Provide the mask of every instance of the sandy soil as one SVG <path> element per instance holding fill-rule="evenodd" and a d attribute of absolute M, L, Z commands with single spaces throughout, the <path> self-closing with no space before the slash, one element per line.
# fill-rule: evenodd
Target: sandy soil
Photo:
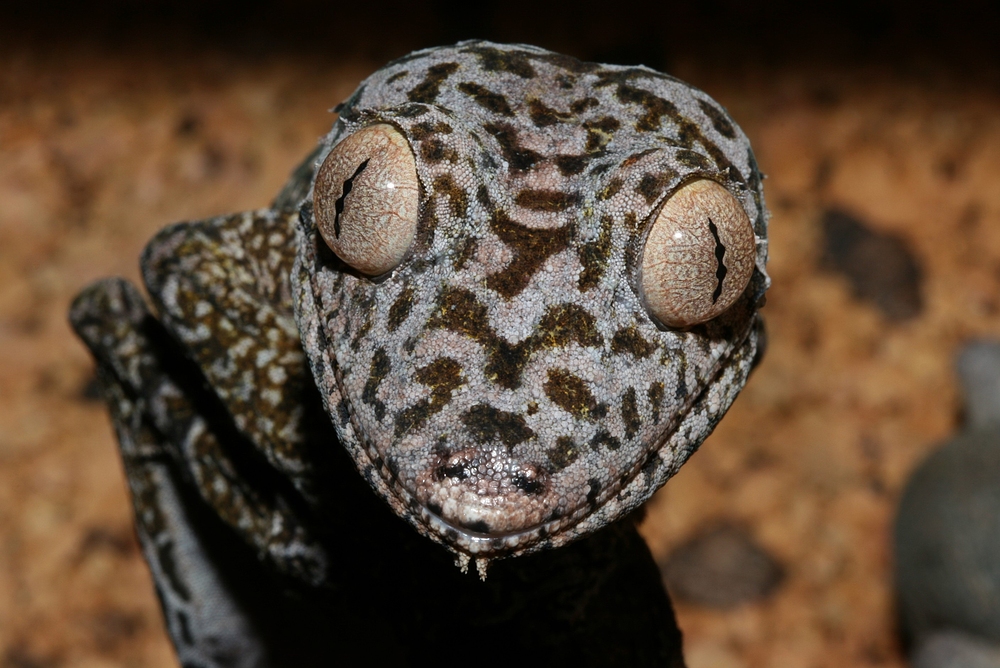
<path fill-rule="evenodd" d="M 725 612 L 678 603 L 690 668 L 761 666 L 902 666 L 893 626 L 889 532 L 894 505 L 908 473 L 928 450 L 955 430 L 961 406 L 951 365 L 954 351 L 969 338 L 1000 335 L 1000 108 L 1000 94 L 931 75 L 918 80 L 886 69 L 723 69 L 680 60 L 671 69 L 723 102 L 750 137 L 767 178 L 765 191 L 772 211 L 770 271 L 774 281 L 765 311 L 771 339 L 768 355 L 731 411 L 700 451 L 652 501 L 642 530 L 657 558 L 706 526 L 726 519 L 741 525 L 782 564 L 786 578 L 768 599 Z M 163 55 L 80 50 L 59 54 L 10 47 L 0 54 L 0 667 L 15 668 L 175 665 L 147 573 L 133 538 L 128 497 L 104 407 L 87 393 L 92 363 L 65 323 L 68 303 L 83 284 L 116 273 L 138 280 L 136 260 L 145 240 L 169 222 L 264 206 L 332 120 L 327 111 L 381 62 L 366 57 L 319 60 L 289 55 L 247 60 L 209 53 Z M 877 230 L 899 235 L 923 267 L 923 312 L 911 321 L 893 324 L 873 306 L 854 300 L 845 278 L 819 270 L 821 215 L 829 207 L 845 208 Z"/>

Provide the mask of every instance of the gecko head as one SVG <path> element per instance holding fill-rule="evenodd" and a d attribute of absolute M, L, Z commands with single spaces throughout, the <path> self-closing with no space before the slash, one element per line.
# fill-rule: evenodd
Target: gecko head
<path fill-rule="evenodd" d="M 571 122 L 539 121 L 538 89 L 489 99 L 480 84 L 444 85 L 440 73 L 460 71 L 462 66 L 432 61 L 376 74 L 343 112 L 322 153 L 312 195 L 303 208 L 297 316 L 317 381 L 342 441 L 378 492 L 420 531 L 457 551 L 484 557 L 524 553 L 570 541 L 627 514 L 667 480 L 709 433 L 744 383 L 756 353 L 756 306 L 767 284 L 759 178 L 744 136 L 731 128 L 724 149 L 642 130 L 612 91 L 578 85 L 591 99 Z M 405 81 L 413 69 L 438 78 L 434 105 L 402 100 L 388 81 Z M 693 98 L 692 88 L 672 86 L 660 94 Z M 561 69 L 534 65 L 535 75 L 557 79 Z"/>

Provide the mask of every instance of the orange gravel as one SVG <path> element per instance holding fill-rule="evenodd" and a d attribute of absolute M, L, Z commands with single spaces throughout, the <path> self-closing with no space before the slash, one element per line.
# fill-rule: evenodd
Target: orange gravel
<path fill-rule="evenodd" d="M 765 309 L 771 348 L 735 406 L 691 462 L 652 500 L 642 531 L 659 559 L 703 526 L 725 519 L 743 525 L 783 566 L 786 577 L 768 600 L 724 612 L 677 604 L 690 668 L 770 666 L 903 666 L 893 633 L 889 532 L 894 506 L 909 470 L 958 425 L 960 403 L 951 364 L 956 349 L 970 337 L 1000 336 L 1000 94 L 932 77 L 918 81 L 886 70 L 741 69 L 738 74 L 679 61 L 672 72 L 706 90 L 728 108 L 750 137 L 762 168 L 772 217 L 770 270 L 774 283 Z M 155 230 L 171 222 L 264 206 L 332 120 L 326 110 L 348 95 L 360 79 L 382 63 L 362 58 L 318 60 L 292 54 L 252 60 L 198 52 L 171 56 L 79 50 L 58 55 L 11 47 L 0 52 L 0 636 L 0 667 L 175 666 L 149 578 L 132 534 L 131 511 L 111 429 L 102 404 L 84 396 L 92 363 L 65 323 L 68 303 L 83 284 L 116 273 L 138 281 L 138 253 Z M 846 279 L 818 270 L 821 214 L 834 205 L 905 240 L 924 268 L 924 311 L 912 321 L 893 325 L 872 306 L 853 300 Z"/>

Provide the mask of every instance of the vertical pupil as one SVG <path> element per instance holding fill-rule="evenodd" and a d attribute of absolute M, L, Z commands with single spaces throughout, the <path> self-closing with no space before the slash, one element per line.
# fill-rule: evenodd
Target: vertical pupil
<path fill-rule="evenodd" d="M 716 244 L 715 249 L 715 255 L 717 259 L 717 268 L 716 273 L 717 281 L 717 285 L 713 293 L 712 299 L 713 305 L 718 299 L 721 295 L 723 283 L 728 270 L 723 263 L 723 260 L 726 250 L 718 234 L 718 229 L 710 217 L 708 221 L 709 228 L 714 238 Z"/>
<path fill-rule="evenodd" d="M 351 177 L 344 181 L 342 195 L 335 201 L 335 210 L 334 233 L 336 238 L 339 238 L 341 229 L 340 218 L 343 211 L 346 198 L 353 188 L 353 182 L 365 169 L 368 166 L 370 159 L 366 159 L 360 164 Z"/>

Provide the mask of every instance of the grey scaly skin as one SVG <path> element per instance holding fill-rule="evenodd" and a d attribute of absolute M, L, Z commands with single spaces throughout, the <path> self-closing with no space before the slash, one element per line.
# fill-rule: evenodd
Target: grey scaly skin
<path fill-rule="evenodd" d="M 410 140 L 423 190 L 417 236 L 408 258 L 381 282 L 350 274 L 331 261 L 313 224 L 309 197 L 302 208 L 299 252 L 293 274 L 297 318 L 314 376 L 343 441 L 372 487 L 419 530 L 464 555 L 518 554 L 561 545 L 613 521 L 639 506 L 675 472 L 719 420 L 744 383 L 757 350 L 756 306 L 765 288 L 765 216 L 759 177 L 746 139 L 716 104 L 688 85 L 648 69 L 590 65 L 527 46 L 503 50 L 483 43 L 417 52 L 383 68 L 357 89 L 324 142 L 317 163 L 345 136 L 376 123 L 391 123 Z M 718 179 L 738 197 L 756 227 L 758 270 L 741 300 L 720 317 L 690 331 L 664 330 L 648 316 L 634 283 L 634 264 L 651 216 L 671 192 L 696 175 Z"/>
<path fill-rule="evenodd" d="M 346 629 L 372 599 L 359 572 L 412 574 L 396 583 L 394 611 L 410 622 L 406 600 L 423 573 L 456 597 L 448 609 L 497 613 L 484 601 L 502 591 L 521 616 L 567 594 L 509 593 L 531 581 L 590 600 L 599 590 L 622 619 L 643 617 L 627 599 L 642 602 L 653 625 L 632 655 L 587 653 L 650 665 L 679 662 L 679 638 L 649 556 L 631 526 L 619 524 L 678 470 L 726 412 L 762 351 L 758 305 L 766 288 L 766 222 L 760 175 L 745 136 L 720 107 L 699 90 L 650 69 L 589 64 L 532 47 L 469 42 L 413 53 L 377 71 L 343 104 L 333 129 L 268 209 L 172 226 L 153 238 L 142 257 L 143 277 L 156 311 L 153 317 L 134 288 L 117 278 L 90 286 L 73 304 L 71 322 L 95 355 L 132 487 L 139 533 L 179 655 L 190 665 L 261 665 L 288 660 L 273 640 L 297 613 L 275 622 L 284 600 L 300 601 L 293 609 Z M 756 267 L 742 296 L 719 317 L 683 330 L 665 327 L 647 312 L 635 271 L 651 220 L 667 198 L 691 178 L 714 179 L 737 199 L 753 226 Z M 382 122 L 404 134 L 416 162 L 420 199 L 416 239 L 400 265 L 375 281 L 340 263 L 317 233 L 312 190 L 314 171 L 343 137 Z M 379 512 L 343 460 L 342 445 L 374 492 L 420 533 L 447 547 L 463 567 L 475 558 L 482 574 L 492 558 L 543 553 L 495 565 L 485 585 L 439 569 L 443 553 Z M 592 646 L 567 630 L 538 643 Z M 261 573 L 241 582 L 233 570 Z M 232 618 L 229 634 L 215 621 Z"/>

